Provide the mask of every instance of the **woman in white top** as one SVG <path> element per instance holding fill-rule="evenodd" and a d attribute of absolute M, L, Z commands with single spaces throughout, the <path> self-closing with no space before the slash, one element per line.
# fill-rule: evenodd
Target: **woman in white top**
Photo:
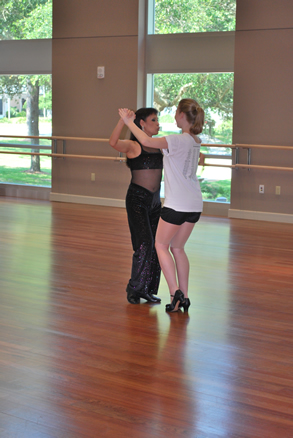
<path fill-rule="evenodd" d="M 201 140 L 197 135 L 202 132 L 204 121 L 204 111 L 194 99 L 182 99 L 179 103 L 176 111 L 175 118 L 178 127 L 182 129 L 182 133 L 153 138 L 148 136 L 134 124 L 134 113 L 126 108 L 118 110 L 120 117 L 143 146 L 161 149 L 164 154 L 165 200 L 156 234 L 156 248 L 160 264 L 168 285 L 171 297 L 171 304 L 166 305 L 166 311 L 171 312 L 177 311 L 181 306 L 186 312 L 191 304 L 188 295 L 189 263 L 184 247 L 193 229 L 201 214 L 203 205 L 200 187 L 196 174 L 199 158 L 202 165 L 203 156 L 200 152 Z"/>

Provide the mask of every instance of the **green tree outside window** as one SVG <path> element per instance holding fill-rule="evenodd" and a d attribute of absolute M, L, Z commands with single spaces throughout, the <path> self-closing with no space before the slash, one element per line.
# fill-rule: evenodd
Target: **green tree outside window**
<path fill-rule="evenodd" d="M 4 40 L 13 39 L 43 39 L 52 38 L 52 0 L 0 0 L 0 39 Z M 3 76 L 0 80 L 0 94 L 7 95 L 10 97 L 19 96 L 26 91 L 28 96 L 26 104 L 26 108 L 28 135 L 39 136 L 39 103 L 40 85 L 48 90 L 52 89 L 49 75 L 40 75 L 20 76 Z M 31 172 L 40 172 L 40 157 L 34 154 L 31 159 Z M 38 144 L 38 139 L 32 139 L 30 144 Z"/>
<path fill-rule="evenodd" d="M 235 30 L 236 0 L 155 0 L 155 34 L 191 33 L 204 32 L 231 31 Z"/>

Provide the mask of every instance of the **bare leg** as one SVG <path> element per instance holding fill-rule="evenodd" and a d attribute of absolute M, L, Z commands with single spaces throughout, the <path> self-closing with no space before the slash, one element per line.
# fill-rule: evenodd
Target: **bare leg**
<path fill-rule="evenodd" d="M 161 268 L 168 284 L 170 295 L 174 295 L 175 291 L 179 288 L 184 294 L 188 298 L 189 261 L 184 249 L 185 244 L 189 237 L 193 229 L 195 224 L 186 222 L 181 225 L 176 225 L 168 223 L 160 219 L 156 235 L 156 248 Z M 170 245 L 174 259 L 170 252 Z"/>
<path fill-rule="evenodd" d="M 175 260 L 179 288 L 184 294 L 187 299 L 188 296 L 188 291 L 189 269 L 189 261 L 184 249 L 185 244 L 187 241 L 193 229 L 195 224 L 191 223 L 185 222 L 179 228 L 177 232 L 174 236 L 171 242 L 171 250 Z"/>
<path fill-rule="evenodd" d="M 176 268 L 174 260 L 169 250 L 170 244 L 173 238 L 176 234 L 180 226 L 168 223 L 160 219 L 159 222 L 156 234 L 156 241 L 155 245 L 161 268 L 165 277 L 170 291 L 170 295 L 174 295 L 175 292 L 178 288 L 176 273 Z"/>

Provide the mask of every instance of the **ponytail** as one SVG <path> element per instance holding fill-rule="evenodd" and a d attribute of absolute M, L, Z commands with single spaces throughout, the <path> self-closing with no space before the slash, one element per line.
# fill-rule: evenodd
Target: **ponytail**
<path fill-rule="evenodd" d="M 194 124 L 192 126 L 190 129 L 191 133 L 195 134 L 196 135 L 202 132 L 204 124 L 204 110 L 199 106 L 198 106 Z"/>
<path fill-rule="evenodd" d="M 194 99 L 183 99 L 178 103 L 178 108 L 179 112 L 181 112 L 185 113 L 188 122 L 191 124 L 190 131 L 192 134 L 196 135 L 202 132 L 204 124 L 204 111 Z"/>

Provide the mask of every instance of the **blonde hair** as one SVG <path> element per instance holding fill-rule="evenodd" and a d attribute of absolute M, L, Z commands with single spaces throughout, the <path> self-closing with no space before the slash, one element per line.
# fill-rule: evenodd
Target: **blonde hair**
<path fill-rule="evenodd" d="M 183 99 L 179 102 L 178 107 L 179 112 L 183 112 L 186 116 L 187 121 L 191 124 L 190 132 L 196 135 L 202 132 L 204 123 L 204 111 L 194 99 L 186 98 L 187 99 Z"/>

